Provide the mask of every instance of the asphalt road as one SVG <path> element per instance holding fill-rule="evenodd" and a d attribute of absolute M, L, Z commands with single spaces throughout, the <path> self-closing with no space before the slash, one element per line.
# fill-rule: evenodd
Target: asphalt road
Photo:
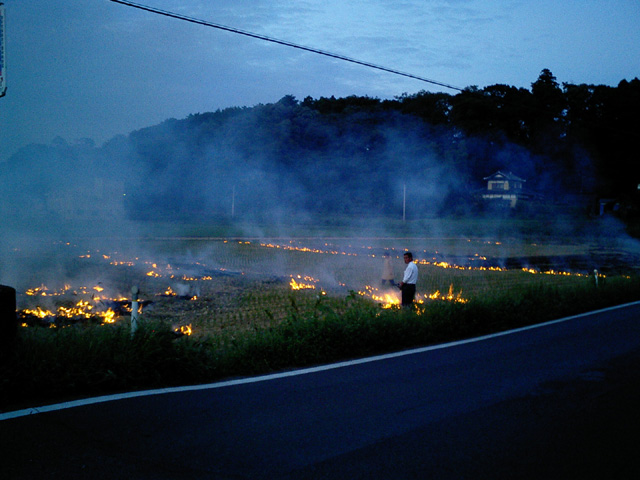
<path fill-rule="evenodd" d="M 211 385 L 203 388 L 115 400 L 11 418 L 0 416 L 0 476 L 4 479 L 329 479 L 366 479 L 637 478 L 640 470 L 638 450 L 640 427 L 640 302 L 513 333 L 352 363 Z"/>

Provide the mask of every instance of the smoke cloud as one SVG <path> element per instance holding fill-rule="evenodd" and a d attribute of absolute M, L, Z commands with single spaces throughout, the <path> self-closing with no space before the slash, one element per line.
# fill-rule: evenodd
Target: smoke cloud
<path fill-rule="evenodd" d="M 300 226 L 313 226 L 320 235 L 338 231 L 343 238 L 408 238 L 476 236 L 492 240 L 505 236 L 514 241 L 542 237 L 582 235 L 597 240 L 604 230 L 589 231 L 585 222 L 575 222 L 568 216 L 547 215 L 542 233 L 523 230 L 506 232 L 509 214 L 498 215 L 485 209 L 478 200 L 484 177 L 498 170 L 510 171 L 527 180 L 526 187 L 556 201 L 578 198 L 579 190 L 561 196 L 563 172 L 553 171 L 544 155 L 534 154 L 510 142 L 465 135 L 457 130 L 429 125 L 411 116 L 376 108 L 322 112 L 286 96 L 277 103 L 192 115 L 182 120 L 170 119 L 161 124 L 113 138 L 98 148 L 89 139 L 71 143 L 59 138 L 50 144 L 26 146 L 0 167 L 4 181 L 0 191 L 0 212 L 2 216 L 0 283 L 20 286 L 73 276 L 72 266 L 58 258 L 60 244 L 80 244 L 89 249 L 124 250 L 143 257 L 150 238 L 171 236 L 187 225 L 201 226 L 223 225 L 241 238 L 289 237 Z M 573 163 L 580 166 L 580 188 L 586 190 L 594 181 L 587 152 L 575 148 Z M 614 228 L 606 224 L 607 236 L 617 235 L 627 248 L 635 244 L 617 222 Z M 260 268 L 278 275 L 285 274 L 277 260 Z M 585 216 L 590 205 L 582 196 L 575 208 Z M 196 262 L 198 253 L 188 252 L 179 262 Z M 540 216 L 548 207 L 538 205 L 529 213 Z M 334 278 L 334 273 L 326 270 L 325 278 Z M 465 217 L 469 222 L 450 222 Z M 404 245 L 387 245 L 401 250 Z M 446 252 L 454 258 L 458 252 Z"/>

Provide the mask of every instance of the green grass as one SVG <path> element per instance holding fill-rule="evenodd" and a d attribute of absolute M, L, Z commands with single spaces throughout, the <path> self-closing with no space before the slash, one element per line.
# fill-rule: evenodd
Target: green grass
<path fill-rule="evenodd" d="M 83 270 L 85 278 L 101 278 L 102 284 L 121 292 L 129 291 L 134 282 L 140 286 L 142 297 L 153 300 L 153 308 L 143 311 L 141 328 L 132 336 L 127 316 L 111 326 L 85 322 L 61 328 L 21 327 L 11 349 L 2 350 L 0 366 L 0 411 L 124 391 L 209 382 L 236 376 L 252 375 L 411 348 L 481 335 L 640 299 L 640 280 L 634 276 L 613 275 L 600 279 L 597 289 L 592 276 L 535 274 L 516 269 L 506 271 L 448 268 L 426 263 L 433 252 L 453 252 L 461 256 L 480 255 L 490 257 L 584 254 L 591 246 L 573 241 L 547 241 L 543 243 L 474 240 L 461 238 L 308 238 L 292 243 L 282 240 L 276 246 L 266 246 L 267 240 L 228 241 L 194 238 L 175 240 L 147 239 L 145 248 L 158 263 L 157 278 L 144 275 L 151 268 L 146 261 L 136 266 L 112 265 L 100 255 L 78 259 L 73 250 L 72 270 Z M 452 290 L 468 302 L 425 301 L 413 311 L 384 307 L 360 293 L 366 285 L 376 288 L 381 270 L 381 251 L 388 248 L 394 253 L 397 279 L 403 267 L 401 255 L 405 248 L 413 249 L 415 257 L 422 260 L 417 291 L 422 295 Z M 157 297 L 180 272 L 158 259 L 194 257 L 209 267 L 234 273 L 182 282 L 197 285 L 199 292 L 197 301 Z M 289 285 L 291 275 L 313 276 L 315 289 L 292 291 Z M 188 323 L 193 327 L 193 336 L 175 336 L 173 326 Z"/>
<path fill-rule="evenodd" d="M 0 409 L 7 410 L 81 397 L 131 390 L 208 382 L 234 376 L 251 375 L 376 354 L 470 337 L 522 326 L 640 299 L 640 283 L 637 279 L 617 278 L 597 288 L 593 285 L 549 286 L 531 284 L 513 290 L 475 298 L 464 304 L 441 301 L 427 303 L 410 312 L 399 308 L 385 309 L 353 292 L 340 300 L 304 293 L 290 297 L 287 317 L 281 321 L 274 321 L 265 313 L 266 321 L 259 327 L 221 330 L 218 334 L 176 337 L 167 322 L 147 320 L 133 336 L 126 322 L 109 326 L 92 326 L 50 329 L 37 328 L 21 329 L 12 349 L 3 356 L 0 371 Z"/>

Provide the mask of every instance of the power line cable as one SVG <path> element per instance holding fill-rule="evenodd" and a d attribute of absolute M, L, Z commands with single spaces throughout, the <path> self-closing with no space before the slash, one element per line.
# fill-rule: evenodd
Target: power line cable
<path fill-rule="evenodd" d="M 406 77 L 457 91 L 463 91 L 464 89 L 452 85 L 394 69 L 355 59 L 342 55 L 270 37 L 207 21 L 144 5 L 122 0 L 111 0 L 109 1 L 142 10 L 180 20 L 250 37 L 298 49 L 363 66 Z"/>
<path fill-rule="evenodd" d="M 113 2 L 145 11 L 184 21 L 238 34 L 306 51 L 349 62 L 371 68 L 406 77 L 461 92 L 465 89 L 423 77 L 355 59 L 338 54 L 266 36 L 215 23 L 208 21 L 187 16 L 124 0 L 109 0 Z M 519 105 L 523 108 L 539 112 L 549 112 L 547 108 L 536 106 Z M 593 123 L 582 120 L 581 123 L 588 124 Z M 612 128 L 605 125 L 599 128 Z M 508 104 L 513 102 L 504 101 Z"/>

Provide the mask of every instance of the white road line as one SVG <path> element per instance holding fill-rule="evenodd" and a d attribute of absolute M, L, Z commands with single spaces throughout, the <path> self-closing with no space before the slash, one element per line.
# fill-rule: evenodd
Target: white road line
<path fill-rule="evenodd" d="M 314 373 L 356 365 L 384 360 L 467 344 L 516 333 L 528 330 L 540 328 L 592 315 L 640 304 L 640 300 L 622 305 L 615 306 L 551 321 L 510 330 L 452 342 L 386 354 L 296 370 L 233 380 L 197 385 L 149 390 L 102 396 L 38 407 L 35 407 L 3 413 L 0 413 L 0 421 L 42 413 L 67 409 L 82 406 L 107 402 L 138 397 L 220 388 L 267 381 L 289 377 Z"/>

